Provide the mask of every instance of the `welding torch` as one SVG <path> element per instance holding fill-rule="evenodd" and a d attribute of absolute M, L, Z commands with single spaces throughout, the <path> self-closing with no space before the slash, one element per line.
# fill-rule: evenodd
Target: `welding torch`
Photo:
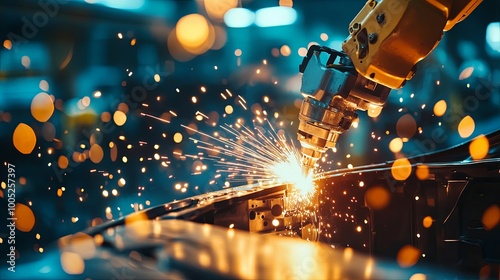
<path fill-rule="evenodd" d="M 297 137 L 301 145 L 301 162 L 304 175 L 310 175 L 317 162 L 329 148 L 334 148 L 341 134 L 349 129 L 358 119 L 357 110 L 381 112 L 391 90 L 403 87 L 406 81 L 412 78 L 416 71 L 416 64 L 423 59 L 437 46 L 445 31 L 449 30 L 457 23 L 464 20 L 483 0 L 458 0 L 454 1 L 442 0 L 431 1 L 417 0 L 368 0 L 349 26 L 349 35 L 342 45 L 342 52 L 316 45 L 311 45 L 299 68 L 302 78 L 301 92 L 304 97 L 298 116 L 299 121 Z"/>

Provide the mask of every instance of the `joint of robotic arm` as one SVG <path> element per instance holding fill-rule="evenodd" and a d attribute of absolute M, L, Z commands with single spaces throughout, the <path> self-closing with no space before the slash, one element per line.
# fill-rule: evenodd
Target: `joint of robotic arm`
<path fill-rule="evenodd" d="M 325 47 L 311 46 L 300 68 L 303 74 L 301 91 L 304 96 L 299 115 L 298 139 L 301 145 L 302 163 L 304 173 L 309 174 L 314 168 L 316 163 L 329 148 L 334 148 L 339 136 L 350 128 L 353 122 L 358 119 L 357 110 L 367 110 L 374 107 L 382 107 L 390 91 L 387 87 L 378 84 L 357 74 L 345 53 L 333 50 Z M 326 65 L 321 62 L 321 52 L 329 55 Z"/>

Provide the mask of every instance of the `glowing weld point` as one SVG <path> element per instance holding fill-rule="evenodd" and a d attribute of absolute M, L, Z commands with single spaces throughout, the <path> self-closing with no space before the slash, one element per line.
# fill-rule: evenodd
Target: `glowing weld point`
<path fill-rule="evenodd" d="M 299 190 L 301 194 L 306 194 L 311 193 L 314 189 L 313 178 L 313 174 L 304 175 L 302 172 L 302 166 L 299 159 L 295 155 L 291 154 L 287 161 L 278 163 L 270 167 L 272 173 L 276 175 L 281 181 L 292 183 L 295 188 Z"/>

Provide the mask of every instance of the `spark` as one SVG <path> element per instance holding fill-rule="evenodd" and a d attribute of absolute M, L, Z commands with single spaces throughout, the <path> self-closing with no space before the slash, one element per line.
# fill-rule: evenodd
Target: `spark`
<path fill-rule="evenodd" d="M 144 116 L 154 119 L 161 121 L 165 123 L 170 123 L 170 121 L 163 119 L 159 117 L 154 116 L 149 114 L 144 113 L 140 113 L 142 117 L 143 116 Z"/>
<path fill-rule="evenodd" d="M 208 152 L 207 160 L 213 160 L 218 168 L 217 173 L 227 174 L 228 181 L 233 182 L 247 183 L 251 182 L 268 183 L 291 183 L 303 194 L 310 193 L 314 188 L 312 175 L 307 177 L 302 174 L 302 168 L 300 162 L 300 154 L 292 141 L 290 141 L 282 131 L 277 132 L 269 121 L 266 118 L 267 129 L 262 126 L 255 126 L 253 129 L 249 127 L 240 125 L 221 125 L 220 128 L 231 137 L 225 137 L 218 133 L 213 136 L 208 134 L 184 125 L 181 126 L 200 135 L 206 139 L 211 139 L 206 141 L 189 137 L 189 139 L 197 142 L 198 149 Z"/>
<path fill-rule="evenodd" d="M 238 100 L 238 102 L 246 111 L 247 109 L 247 108 L 244 103 L 240 100 Z"/>
<path fill-rule="evenodd" d="M 200 116 L 204 118 L 209 119 L 209 117 L 201 112 L 199 111 L 198 110 L 195 114 L 195 116 Z"/>

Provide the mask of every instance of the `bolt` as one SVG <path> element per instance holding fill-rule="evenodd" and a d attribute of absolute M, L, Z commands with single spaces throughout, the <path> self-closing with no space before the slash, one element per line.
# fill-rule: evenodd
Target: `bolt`
<path fill-rule="evenodd" d="M 378 35 L 375 33 L 370 33 L 368 36 L 368 41 L 372 44 L 376 43 L 378 38 Z"/>
<path fill-rule="evenodd" d="M 377 21 L 380 25 L 384 23 L 385 19 L 385 14 L 382 13 L 382 14 L 377 15 L 376 19 Z"/>

